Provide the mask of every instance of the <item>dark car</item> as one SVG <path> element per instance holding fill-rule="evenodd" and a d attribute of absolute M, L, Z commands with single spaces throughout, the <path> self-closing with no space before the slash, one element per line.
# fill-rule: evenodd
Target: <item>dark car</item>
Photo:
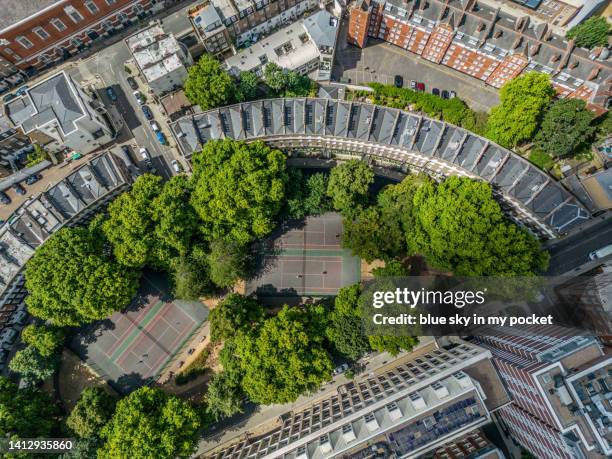
<path fill-rule="evenodd" d="M 7 205 L 11 203 L 11 199 L 3 192 L 0 192 L 0 202 Z"/>
<path fill-rule="evenodd" d="M 441 97 L 444 99 L 448 99 L 450 98 L 449 93 L 447 90 L 443 90 L 441 93 Z"/>
<path fill-rule="evenodd" d="M 106 89 L 106 93 L 108 97 L 111 101 L 113 103 L 117 101 L 117 95 L 113 88 L 111 87 L 107 87 Z"/>
<path fill-rule="evenodd" d="M 139 86 L 134 78 L 130 76 L 131 77 L 127 77 L 127 81 L 131 89 L 136 90 L 137 90 Z"/>
<path fill-rule="evenodd" d="M 421 82 L 417 82 L 417 90 L 423 92 L 425 91 L 425 84 Z"/>
<path fill-rule="evenodd" d="M 12 187 L 18 195 L 26 195 L 26 191 L 19 183 L 15 183 Z"/>
<path fill-rule="evenodd" d="M 130 147 L 126 145 L 122 145 L 121 148 L 123 152 L 129 156 L 131 155 L 131 152 Z"/>
<path fill-rule="evenodd" d="M 41 179 L 42 177 L 42 175 L 38 174 L 32 174 L 26 178 L 24 182 L 28 185 L 31 185 L 35 183 Z"/>
<path fill-rule="evenodd" d="M 440 94 L 440 90 L 437 88 L 432 88 L 432 94 L 436 96 L 439 96 Z"/>
<path fill-rule="evenodd" d="M 395 75 L 394 80 L 394 85 L 398 88 L 402 88 L 403 86 L 403 77 L 399 75 Z"/>
<path fill-rule="evenodd" d="M 141 108 L 144 115 L 147 120 L 152 120 L 154 117 L 152 112 L 150 108 L 146 105 L 142 105 Z"/>

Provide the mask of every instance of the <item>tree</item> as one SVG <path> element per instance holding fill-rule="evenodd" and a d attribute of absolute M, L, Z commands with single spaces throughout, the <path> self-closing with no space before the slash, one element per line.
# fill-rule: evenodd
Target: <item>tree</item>
<path fill-rule="evenodd" d="M 372 335 L 368 337 L 370 346 L 375 350 L 381 352 L 388 352 L 395 357 L 401 350 L 410 351 L 418 342 L 418 337 L 409 336 L 377 335 Z"/>
<path fill-rule="evenodd" d="M 424 185 L 428 185 L 433 183 L 431 178 L 424 174 L 409 175 L 402 180 L 399 184 L 389 185 L 384 188 L 377 196 L 377 205 L 381 214 L 381 218 L 393 225 L 398 224 L 403 232 L 407 232 L 411 230 L 414 225 L 414 197 L 418 189 Z"/>
<path fill-rule="evenodd" d="M 258 76 L 254 73 L 250 71 L 243 71 L 239 73 L 239 78 L 236 93 L 236 99 L 238 102 L 242 102 L 254 99 L 257 97 L 259 80 Z"/>
<path fill-rule="evenodd" d="M 283 97 L 303 97 L 308 96 L 313 88 L 313 81 L 306 75 L 302 75 L 295 71 L 290 71 L 286 73 L 286 85 L 283 93 Z"/>
<path fill-rule="evenodd" d="M 152 220 L 155 224 L 155 235 L 160 244 L 169 247 L 177 254 L 185 254 L 189 250 L 193 236 L 197 230 L 198 222 L 197 215 L 190 202 L 191 188 L 188 178 L 183 175 L 173 177 L 163 185 L 161 192 L 153 198 L 151 205 Z"/>
<path fill-rule="evenodd" d="M 332 200 L 332 204 L 334 208 L 342 213 L 346 216 L 352 215 L 366 204 L 368 200 L 368 194 L 370 185 L 374 182 L 374 173 L 368 165 L 361 161 L 354 159 L 346 162 L 333 168 L 331 171 L 328 184 L 327 194 Z"/>
<path fill-rule="evenodd" d="M 286 70 L 280 67 L 274 63 L 268 63 L 264 70 L 264 79 L 267 85 L 276 92 L 280 93 L 284 90 L 287 85 L 287 74 Z"/>
<path fill-rule="evenodd" d="M 208 261 L 208 255 L 201 245 L 196 245 L 188 255 L 180 255 L 172 261 L 171 266 L 173 285 L 173 293 L 176 298 L 190 300 L 196 300 L 205 294 L 213 290 L 212 283 L 210 277 Z"/>
<path fill-rule="evenodd" d="M 308 215 L 318 215 L 330 210 L 331 206 L 330 201 L 327 195 L 328 175 L 323 173 L 317 173 L 309 175 L 305 175 L 300 169 L 289 169 L 288 174 L 288 181 L 286 201 L 286 212 L 290 218 L 301 219 Z"/>
<path fill-rule="evenodd" d="M 361 293 L 361 285 L 358 283 L 340 288 L 334 302 L 334 312 L 344 316 L 348 316 L 361 317 L 360 311 L 358 305 L 359 300 Z"/>
<path fill-rule="evenodd" d="M 210 248 L 211 250 L 207 258 L 209 269 L 210 278 L 215 285 L 222 288 L 228 288 L 233 286 L 237 281 L 245 276 L 249 258 L 248 246 L 239 243 L 228 238 L 217 239 L 212 242 Z"/>
<path fill-rule="evenodd" d="M 129 457 L 135 459 L 156 458 L 161 459 L 188 458 L 193 453 L 197 442 L 200 420 L 196 411 L 187 403 L 174 396 L 157 389 L 146 387 L 142 387 L 120 400 L 117 404 L 115 412 L 112 418 L 101 431 L 101 436 L 105 442 L 98 454 L 99 458 L 117 459 Z"/>
<path fill-rule="evenodd" d="M 242 386 L 249 399 L 259 404 L 286 403 L 295 401 L 298 396 L 306 392 L 317 390 L 322 382 L 329 379 L 333 366 L 331 359 L 324 345 L 324 333 L 326 326 L 326 312 L 321 305 L 304 308 L 290 308 L 286 305 L 275 317 L 268 319 L 256 330 L 250 333 L 239 333 L 235 340 L 237 357 L 244 373 Z"/>
<path fill-rule="evenodd" d="M 185 96 L 194 104 L 198 104 L 203 111 L 208 110 L 228 103 L 234 95 L 236 89 L 235 84 L 232 78 L 222 67 L 219 61 L 207 54 L 204 54 L 195 65 L 191 66 L 188 71 L 188 76 L 184 86 L 185 90 Z"/>
<path fill-rule="evenodd" d="M 398 255 L 404 250 L 405 242 L 405 237 L 403 233 L 398 219 L 385 219 L 377 206 L 373 206 L 360 211 L 354 219 L 344 218 L 344 230 L 342 240 L 342 246 L 351 249 L 352 253 L 370 263 L 376 259 L 383 259 L 387 260 Z"/>
<path fill-rule="evenodd" d="M 84 228 L 62 228 L 48 239 L 45 244 L 39 247 L 27 264 L 25 272 L 26 281 L 25 285 L 29 293 L 26 302 L 30 313 L 59 326 L 76 326 L 104 318 L 128 305 L 136 292 L 138 271 L 127 269 L 117 263 L 104 249 L 104 239 Z"/>
<path fill-rule="evenodd" d="M 21 335 L 23 342 L 30 345 L 43 357 L 49 357 L 54 355 L 62 346 L 64 342 L 65 336 L 63 329 L 52 326 L 31 324 L 24 328 Z"/>
<path fill-rule="evenodd" d="M 492 109 L 488 121 L 486 133 L 487 137 L 505 147 L 512 148 L 524 142 L 531 140 L 536 131 L 542 114 L 554 96 L 554 90 L 546 73 L 531 72 L 518 77 L 505 84 L 500 91 L 500 104 Z"/>
<path fill-rule="evenodd" d="M 207 410 L 213 418 L 217 421 L 221 419 L 229 417 L 237 413 L 241 413 L 244 394 L 239 385 L 233 384 L 231 379 L 224 371 L 213 376 L 207 388 L 205 398 Z"/>
<path fill-rule="evenodd" d="M 582 47 L 590 49 L 600 46 L 607 46 L 608 42 L 608 36 L 610 33 L 610 27 L 606 19 L 601 16 L 593 16 L 585 21 L 573 27 L 567 32 L 566 37 L 568 39 L 575 39 L 576 46 Z"/>
<path fill-rule="evenodd" d="M 356 316 L 347 316 L 334 312 L 332 315 L 331 326 L 328 333 L 330 339 L 337 351 L 352 360 L 357 360 L 370 350 L 368 338 L 364 332 L 361 318 Z"/>
<path fill-rule="evenodd" d="M 42 357 L 33 346 L 28 346 L 21 350 L 17 351 L 9 363 L 9 369 L 14 372 L 19 374 L 20 378 L 28 385 L 32 385 L 45 380 L 53 375 L 59 364 L 57 356 L 49 357 Z"/>
<path fill-rule="evenodd" d="M 26 438 L 51 437 L 54 432 L 55 418 L 58 414 L 58 409 L 48 395 L 35 387 L 28 387 L 21 389 L 7 378 L 0 376 L 0 421 L 0 437 L 5 438 Z"/>
<path fill-rule="evenodd" d="M 67 426 L 81 439 L 94 438 L 98 437 L 102 429 L 113 416 L 115 405 L 115 400 L 102 387 L 90 387 L 83 390 L 78 401 L 68 417 L 66 421 Z"/>
<path fill-rule="evenodd" d="M 239 331 L 247 331 L 262 320 L 264 315 L 263 307 L 253 298 L 234 293 L 229 295 L 213 309 L 210 312 L 209 318 L 210 328 L 210 337 L 213 342 L 223 341 L 232 337 Z"/>
<path fill-rule="evenodd" d="M 424 254 L 429 262 L 436 266 L 453 271 L 456 275 L 471 276 L 502 275 L 526 276 L 545 271 L 548 261 L 548 253 L 540 251 L 538 241 L 525 230 L 520 228 L 506 219 L 499 205 L 493 198 L 491 186 L 484 182 L 474 181 L 466 178 L 450 177 L 437 187 L 430 183 L 419 188 L 414 198 L 414 203 L 417 210 L 415 216 L 415 226 L 406 234 L 410 254 Z"/>
<path fill-rule="evenodd" d="M 572 155 L 578 147 L 588 141 L 594 134 L 596 128 L 592 124 L 594 116 L 590 111 L 586 110 L 586 102 L 580 99 L 571 99 L 560 99 L 553 102 L 543 118 L 540 129 L 536 137 L 537 145 L 547 153 L 557 157 L 563 157 Z"/>
<path fill-rule="evenodd" d="M 144 174 L 136 180 L 129 191 L 123 193 L 108 206 L 109 217 L 103 224 L 104 233 L 113 246 L 113 251 L 118 261 L 125 266 L 137 268 L 142 267 L 146 264 L 157 264 L 154 255 L 159 244 L 155 230 L 155 225 L 153 219 L 153 200 L 159 196 L 162 190 L 161 177 L 148 174 Z"/>
<path fill-rule="evenodd" d="M 401 277 L 408 276 L 409 273 L 405 266 L 398 260 L 391 260 L 386 263 L 384 267 L 377 267 L 372 270 L 372 274 L 376 277 Z"/>
<path fill-rule="evenodd" d="M 207 142 L 203 150 L 194 154 L 193 163 L 195 187 L 191 198 L 192 204 L 203 222 L 202 232 L 208 241 L 226 236 L 242 244 L 248 243 L 252 238 L 264 236 L 272 230 L 275 216 L 278 212 L 283 201 L 287 176 L 285 170 L 285 156 L 281 151 L 272 149 L 261 142 L 248 143 L 227 139 Z"/>

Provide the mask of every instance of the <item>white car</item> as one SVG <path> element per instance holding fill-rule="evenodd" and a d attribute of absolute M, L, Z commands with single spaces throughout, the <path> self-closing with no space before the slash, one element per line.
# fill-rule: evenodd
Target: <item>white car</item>
<path fill-rule="evenodd" d="M 348 370 L 349 369 L 349 365 L 346 363 L 343 364 L 337 367 L 333 370 L 333 374 L 336 375 L 341 374 Z"/>
<path fill-rule="evenodd" d="M 172 160 L 171 163 L 173 169 L 176 173 L 180 173 L 182 170 L 182 168 L 180 164 L 177 160 Z"/>
<path fill-rule="evenodd" d="M 141 156 L 143 160 L 149 161 L 151 159 L 148 151 L 145 147 L 141 147 L 139 150 Z"/>
<path fill-rule="evenodd" d="M 150 124 L 151 127 L 153 131 L 157 132 L 160 131 L 160 127 L 159 126 L 155 121 L 151 121 Z"/>
<path fill-rule="evenodd" d="M 140 105 L 142 105 L 146 102 L 145 101 L 142 95 L 139 91 L 134 91 L 133 94 L 135 98 Z"/>

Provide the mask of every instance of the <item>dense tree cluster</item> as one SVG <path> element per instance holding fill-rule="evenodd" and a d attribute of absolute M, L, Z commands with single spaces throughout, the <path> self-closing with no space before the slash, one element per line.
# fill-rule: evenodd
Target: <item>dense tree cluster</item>
<path fill-rule="evenodd" d="M 318 215 L 331 210 L 331 205 L 329 197 L 327 196 L 328 180 L 328 175 L 324 173 L 307 174 L 298 169 L 290 169 L 288 173 L 287 192 L 285 210 L 287 216 L 294 219 L 301 219 L 309 215 Z"/>
<path fill-rule="evenodd" d="M 195 65 L 191 66 L 188 71 L 188 77 L 184 84 L 185 96 L 193 103 L 199 105 L 202 110 L 208 110 L 231 102 L 236 92 L 236 84 L 230 75 L 222 67 L 220 62 L 216 59 L 208 54 L 203 54 Z"/>
<path fill-rule="evenodd" d="M 608 46 L 608 37 L 610 33 L 610 26 L 605 18 L 601 16 L 592 16 L 592 17 L 581 23 L 573 27 L 567 32 L 566 37 L 568 39 L 574 39 L 577 46 L 591 49 L 600 46 Z"/>
<path fill-rule="evenodd" d="M 344 215 L 353 215 L 368 204 L 369 195 L 368 195 L 370 187 L 374 181 L 374 171 L 363 162 L 356 159 L 341 164 L 333 168 L 330 174 L 327 191 L 328 196 L 331 198 L 333 207 Z"/>

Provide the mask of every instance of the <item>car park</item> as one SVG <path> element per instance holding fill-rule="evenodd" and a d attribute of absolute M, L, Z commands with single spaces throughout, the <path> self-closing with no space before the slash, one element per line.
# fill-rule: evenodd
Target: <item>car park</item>
<path fill-rule="evenodd" d="M 106 90 L 106 94 L 113 104 L 114 103 L 117 101 L 117 95 L 113 88 L 111 87 L 107 87 Z"/>
<path fill-rule="evenodd" d="M 11 203 L 12 202 L 9 196 L 4 193 L 5 192 L 0 192 L 0 203 L 7 205 Z"/>
<path fill-rule="evenodd" d="M 12 185 L 12 187 L 18 195 L 26 195 L 26 190 L 18 183 L 16 183 Z"/>
<path fill-rule="evenodd" d="M 443 90 L 441 93 L 441 97 L 444 99 L 448 99 L 450 98 L 449 96 L 449 92 L 447 90 Z"/>
<path fill-rule="evenodd" d="M 141 156 L 143 160 L 148 161 L 150 161 L 151 158 L 149 153 L 147 149 L 145 147 L 141 147 L 139 150 Z"/>
<path fill-rule="evenodd" d="M 440 95 L 440 90 L 437 88 L 432 88 L 432 91 L 431 91 L 433 95 L 438 96 Z"/>
<path fill-rule="evenodd" d="M 176 160 L 172 160 L 171 163 L 171 165 L 173 169 L 176 173 L 180 173 L 182 171 L 182 167 L 178 161 Z"/>
<path fill-rule="evenodd" d="M 134 91 L 133 94 L 135 98 L 140 105 L 143 105 L 145 102 L 145 100 L 141 93 L 138 91 Z"/>
<path fill-rule="evenodd" d="M 150 121 L 150 125 L 152 130 L 156 132 L 161 130 L 159 126 L 154 120 Z"/>
<path fill-rule="evenodd" d="M 33 174 L 29 176 L 24 180 L 24 184 L 31 185 L 42 179 L 42 175 L 40 174 Z"/>
<path fill-rule="evenodd" d="M 395 75 L 394 80 L 394 85 L 398 88 L 402 88 L 404 83 L 403 81 L 403 77 L 399 75 Z"/>
<path fill-rule="evenodd" d="M 144 115 L 147 120 L 153 120 L 153 114 L 150 108 L 146 105 L 141 105 L 141 108 Z"/>
<path fill-rule="evenodd" d="M 129 76 L 128 78 L 127 76 L 127 81 L 131 89 L 136 90 L 138 89 L 138 85 L 136 81 L 133 77 Z"/>

